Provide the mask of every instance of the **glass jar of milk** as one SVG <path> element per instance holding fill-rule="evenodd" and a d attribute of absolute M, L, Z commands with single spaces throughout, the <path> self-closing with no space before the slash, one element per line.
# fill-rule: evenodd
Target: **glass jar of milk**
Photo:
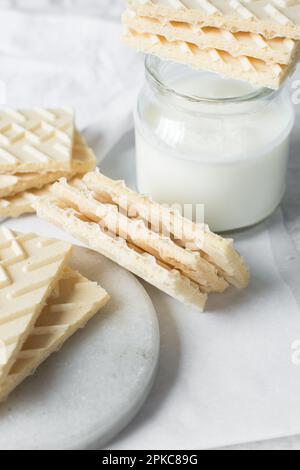
<path fill-rule="evenodd" d="M 293 107 L 285 92 L 254 88 L 248 83 L 224 78 L 209 73 L 196 71 L 184 66 L 149 56 L 146 60 L 146 83 L 139 97 L 135 115 L 136 135 L 137 186 L 140 192 L 152 196 L 157 202 L 169 204 L 194 205 L 204 204 L 206 222 L 214 231 L 226 231 L 245 227 L 258 223 L 270 215 L 280 203 L 284 193 L 291 131 L 295 120 Z"/>

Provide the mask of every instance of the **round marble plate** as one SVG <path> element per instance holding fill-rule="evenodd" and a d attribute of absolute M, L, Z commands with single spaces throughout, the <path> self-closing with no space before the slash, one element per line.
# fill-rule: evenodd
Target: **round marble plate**
<path fill-rule="evenodd" d="M 111 300 L 108 306 L 67 342 L 59 353 L 55 354 L 39 368 L 34 376 L 26 380 L 11 396 L 6 403 L 0 405 L 0 449 L 74 449 L 101 448 L 106 444 L 129 423 L 140 409 L 150 391 L 156 372 L 159 354 L 159 329 L 154 308 L 146 292 L 134 276 L 98 254 L 82 248 L 75 248 L 71 266 L 89 278 L 100 283 L 111 294 Z M 31 217 L 23 220 L 23 232 L 25 220 L 35 220 Z"/>

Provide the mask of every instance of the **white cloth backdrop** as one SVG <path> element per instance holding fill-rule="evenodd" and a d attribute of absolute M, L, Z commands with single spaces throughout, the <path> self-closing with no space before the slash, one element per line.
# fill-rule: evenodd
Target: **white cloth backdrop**
<path fill-rule="evenodd" d="M 97 123 L 97 133 L 103 136 L 101 152 L 105 152 L 132 123 L 131 112 L 142 77 L 141 58 L 120 44 L 121 26 L 119 19 L 122 8 L 121 1 L 76 1 L 77 8 L 62 7 L 72 2 L 51 1 L 46 11 L 51 11 L 54 15 L 45 15 L 41 5 L 45 5 L 49 2 L 27 1 L 12 2 L 21 5 L 24 12 L 21 16 L 15 9 L 3 8 L 0 17 L 0 79 L 6 84 L 8 104 L 14 106 L 28 106 L 36 102 L 43 106 L 60 106 L 63 99 L 66 105 L 74 107 L 77 111 L 77 122 L 80 128 L 84 128 L 93 123 Z M 86 4 L 84 11 L 92 14 L 83 16 L 81 7 Z M 38 13 L 33 14 L 33 6 L 39 6 Z M 68 12 L 67 18 L 61 13 Z"/>
<path fill-rule="evenodd" d="M 121 25 L 119 19 L 123 6 L 122 0 L 0 0 L 0 79 L 6 86 L 8 105 L 26 107 L 37 103 L 43 106 L 60 106 L 62 102 L 77 109 L 77 122 L 81 129 L 89 127 L 89 136 L 97 145 L 97 154 L 101 159 L 132 126 L 131 112 L 143 77 L 142 57 L 137 55 L 120 44 Z M 299 156 L 300 142 L 300 119 L 293 135 L 292 155 L 290 161 L 288 190 L 282 207 L 284 216 L 289 231 L 300 251 L 300 200 L 299 196 L 300 162 Z M 254 445 L 258 447 L 279 446 L 289 448 L 300 448 L 300 439 L 290 439 Z M 299 105 L 296 110 L 299 118 Z"/>

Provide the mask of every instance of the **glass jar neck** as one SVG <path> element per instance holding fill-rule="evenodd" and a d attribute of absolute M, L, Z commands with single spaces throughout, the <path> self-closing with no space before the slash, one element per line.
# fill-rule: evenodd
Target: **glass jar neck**
<path fill-rule="evenodd" d="M 155 97 L 169 106 L 173 106 L 187 112 L 192 113 L 219 115 L 237 115 L 259 111 L 262 107 L 267 105 L 275 99 L 281 92 L 264 88 L 254 88 L 250 84 L 232 79 L 226 79 L 212 73 L 200 71 L 196 71 L 186 66 L 170 62 L 163 61 L 153 56 L 148 56 L 145 63 L 147 83 Z"/>

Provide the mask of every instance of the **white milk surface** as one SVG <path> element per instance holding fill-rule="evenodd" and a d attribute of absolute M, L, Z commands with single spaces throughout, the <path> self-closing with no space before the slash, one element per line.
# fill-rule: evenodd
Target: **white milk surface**
<path fill-rule="evenodd" d="M 170 93 L 145 106 L 142 124 L 137 125 L 136 140 L 138 187 L 141 192 L 151 195 L 158 202 L 172 204 L 205 204 L 205 220 L 213 230 L 222 231 L 235 229 L 255 224 L 271 214 L 280 202 L 285 190 L 285 180 L 289 149 L 289 139 L 294 117 L 292 109 L 283 96 L 270 100 L 242 101 L 226 103 L 217 101 L 200 103 L 193 101 L 179 100 Z M 214 100 L 239 99 L 256 91 L 249 84 L 233 80 L 227 80 L 210 74 L 198 75 L 191 71 L 190 75 L 178 79 L 170 85 L 180 94 Z"/>

